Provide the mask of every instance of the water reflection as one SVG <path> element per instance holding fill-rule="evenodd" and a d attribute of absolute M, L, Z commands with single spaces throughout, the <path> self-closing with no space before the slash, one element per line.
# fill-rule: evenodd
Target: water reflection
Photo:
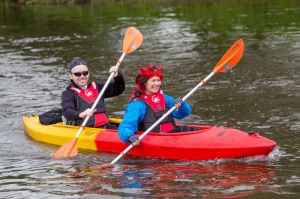
<path fill-rule="evenodd" d="M 5 161 L 0 161 L 0 186 L 1 196 L 5 198 L 9 197 L 18 198 L 67 198 L 86 197 L 95 195 L 112 196 L 135 197 L 170 198 L 175 197 L 204 197 L 208 195 L 212 198 L 238 198 L 244 196 L 249 196 L 263 191 L 268 192 L 276 190 L 273 186 L 277 177 L 276 171 L 269 164 L 270 159 L 265 157 L 257 158 L 251 158 L 236 160 L 218 160 L 198 162 L 185 162 L 149 159 L 143 159 L 132 156 L 126 156 L 126 164 L 116 164 L 113 168 L 101 169 L 97 169 L 99 165 L 109 161 L 111 154 L 106 153 L 92 155 L 88 154 L 80 154 L 79 156 L 65 160 L 52 161 L 47 158 L 41 158 L 33 157 L 21 160 L 18 158 L 5 159 Z M 296 180 L 294 176 L 290 181 L 291 184 Z"/>
<path fill-rule="evenodd" d="M 168 198 L 175 197 L 203 197 L 209 194 L 210 198 L 235 198 L 252 195 L 262 191 L 269 191 L 271 186 L 276 178 L 276 172 L 266 162 L 246 163 L 209 163 L 205 162 L 197 163 L 180 163 L 168 162 L 160 163 L 147 161 L 141 164 L 135 165 L 114 167 L 112 170 L 91 170 L 83 173 L 88 174 L 95 173 L 89 177 L 90 184 L 84 188 L 84 192 L 90 194 L 95 193 L 100 194 L 116 194 L 121 196 L 142 197 L 156 197 L 160 198 L 164 197 Z"/>

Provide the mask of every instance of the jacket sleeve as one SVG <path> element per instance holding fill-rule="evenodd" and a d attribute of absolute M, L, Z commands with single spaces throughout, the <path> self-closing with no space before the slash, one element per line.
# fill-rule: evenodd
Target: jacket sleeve
<path fill-rule="evenodd" d="M 68 90 L 63 91 L 62 94 L 61 99 L 62 113 L 64 117 L 68 120 L 70 120 L 75 121 L 79 119 L 79 111 L 76 110 L 76 106 L 77 100 L 76 95 L 74 92 L 67 89 Z"/>
<path fill-rule="evenodd" d="M 125 114 L 122 121 L 119 126 L 118 131 L 119 138 L 126 143 L 130 143 L 129 142 L 128 138 L 134 134 L 138 129 L 138 124 L 144 119 L 146 112 L 146 106 L 144 102 L 140 100 L 137 100 L 133 102 L 129 102 L 129 103 L 125 111 Z"/>
<path fill-rule="evenodd" d="M 188 116 L 192 113 L 192 110 L 190 106 L 187 102 L 183 102 L 179 109 L 177 110 L 179 111 L 175 110 L 172 113 L 172 115 L 173 117 L 180 120 L 181 119 L 182 119 Z M 166 101 L 167 107 L 171 109 L 174 105 L 174 98 L 171 97 L 166 94 L 164 94 L 164 96 Z"/>
<path fill-rule="evenodd" d="M 125 91 L 125 81 L 123 75 L 119 72 L 118 71 L 118 76 L 115 77 L 113 82 L 109 83 L 104 93 L 104 98 L 108 98 L 120 95 L 121 94 Z M 103 82 L 102 84 L 98 84 L 99 90 L 101 91 L 105 84 Z"/>

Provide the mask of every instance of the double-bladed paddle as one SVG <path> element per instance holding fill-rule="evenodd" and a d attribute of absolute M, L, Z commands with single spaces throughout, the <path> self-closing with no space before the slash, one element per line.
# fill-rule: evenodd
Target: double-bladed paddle
<path fill-rule="evenodd" d="M 116 66 L 118 67 L 121 65 L 122 61 L 125 56 L 126 55 L 134 51 L 139 48 L 143 41 L 143 35 L 134 27 L 130 27 L 126 30 L 123 42 L 123 53 L 119 60 L 117 62 Z M 85 118 L 76 135 L 73 139 L 60 147 L 57 151 L 52 158 L 53 159 L 57 159 L 66 158 L 71 156 L 75 156 L 78 154 L 77 143 L 78 138 L 85 126 L 89 118 L 89 116 L 85 117 Z M 93 111 L 101 98 L 107 87 L 114 75 L 114 72 L 112 72 L 109 77 L 98 96 L 93 105 L 91 109 Z"/>
<path fill-rule="evenodd" d="M 240 60 L 243 54 L 244 50 L 244 43 L 242 39 L 240 39 L 234 43 L 231 47 L 224 55 L 214 68 L 212 72 L 203 80 L 201 80 L 199 84 L 195 87 L 187 94 L 182 98 L 182 101 L 184 101 L 194 93 L 197 89 L 203 85 L 215 74 L 219 72 L 223 72 L 230 69 L 236 65 Z M 140 141 L 143 137 L 144 137 L 163 120 L 177 108 L 174 106 L 167 112 L 158 120 L 142 134 L 139 138 Z M 114 164 L 134 146 L 135 145 L 131 144 L 122 152 L 110 163 L 100 165 L 100 169 L 101 168 L 111 167 Z"/>

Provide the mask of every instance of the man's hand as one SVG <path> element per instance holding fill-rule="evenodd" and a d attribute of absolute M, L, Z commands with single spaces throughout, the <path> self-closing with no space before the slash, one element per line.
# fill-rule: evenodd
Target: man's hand
<path fill-rule="evenodd" d="M 93 110 L 89 108 L 87 109 L 83 112 L 82 111 L 79 115 L 80 118 L 85 118 L 87 116 L 92 117 L 92 116 L 96 111 L 97 110 Z"/>
<path fill-rule="evenodd" d="M 116 66 L 112 66 L 109 71 L 109 73 L 110 73 L 114 72 L 114 76 L 113 77 L 119 76 L 118 75 L 118 67 Z"/>

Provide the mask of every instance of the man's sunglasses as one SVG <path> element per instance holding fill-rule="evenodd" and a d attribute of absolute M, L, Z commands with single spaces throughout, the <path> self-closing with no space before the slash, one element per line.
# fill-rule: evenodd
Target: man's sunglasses
<path fill-rule="evenodd" d="M 80 77 L 81 75 L 85 76 L 89 74 L 89 71 L 84 71 L 80 72 L 71 73 L 73 74 L 77 77 Z"/>

